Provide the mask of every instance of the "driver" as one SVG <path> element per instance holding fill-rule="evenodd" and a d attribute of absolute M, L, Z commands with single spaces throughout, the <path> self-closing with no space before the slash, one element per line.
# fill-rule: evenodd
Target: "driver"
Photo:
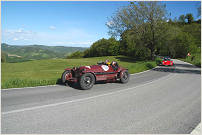
<path fill-rule="evenodd" d="M 114 71 L 115 69 L 115 72 L 118 68 L 118 66 L 117 62 L 113 61 L 111 64 L 111 65 Z"/>
<path fill-rule="evenodd" d="M 107 65 L 110 66 L 110 63 L 108 59 L 105 61 L 106 66 Z"/>

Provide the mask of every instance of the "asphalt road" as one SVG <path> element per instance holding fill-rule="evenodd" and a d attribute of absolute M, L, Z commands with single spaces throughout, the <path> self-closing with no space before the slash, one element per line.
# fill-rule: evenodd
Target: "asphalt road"
<path fill-rule="evenodd" d="M 147 72 L 132 75 L 128 84 L 113 83 L 97 84 L 90 90 L 80 90 L 75 86 L 71 87 L 63 86 L 54 86 L 31 88 L 22 89 L 4 90 L 1 91 L 2 102 L 1 131 L 3 134 L 10 133 L 43 133 L 41 134 L 50 133 L 58 134 L 61 133 L 71 134 L 69 133 L 101 133 L 105 134 L 109 133 L 142 134 L 188 134 L 200 123 L 201 115 L 201 69 L 174 59 L 175 67 L 158 67 Z"/>

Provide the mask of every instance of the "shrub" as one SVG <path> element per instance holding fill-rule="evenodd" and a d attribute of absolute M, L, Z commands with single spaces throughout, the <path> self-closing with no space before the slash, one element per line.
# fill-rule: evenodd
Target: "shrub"
<path fill-rule="evenodd" d="M 162 58 L 157 57 L 155 60 L 157 65 L 160 65 L 162 60 L 160 59 Z"/>

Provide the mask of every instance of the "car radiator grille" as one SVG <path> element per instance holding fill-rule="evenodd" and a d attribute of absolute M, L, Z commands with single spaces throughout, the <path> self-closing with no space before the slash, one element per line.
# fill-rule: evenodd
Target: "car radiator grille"
<path fill-rule="evenodd" d="M 73 71 L 72 69 L 72 76 L 76 78 L 80 76 L 80 74 L 79 70 L 75 70 Z"/>

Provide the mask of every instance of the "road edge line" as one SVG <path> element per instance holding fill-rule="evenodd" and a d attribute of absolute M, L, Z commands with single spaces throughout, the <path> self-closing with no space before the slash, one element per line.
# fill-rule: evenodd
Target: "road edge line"
<path fill-rule="evenodd" d="M 33 87 L 35 86 L 31 87 L 27 87 L 17 88 L 12 88 L 4 89 L 0 89 L 3 91 L 16 90 L 20 89 L 24 89 L 31 88 L 29 89 L 36 88 L 48 87 L 57 86 L 61 86 L 59 85 L 45 85 L 43 86 L 39 86 Z"/>
<path fill-rule="evenodd" d="M 154 69 L 160 67 L 158 66 L 155 67 L 151 69 L 140 72 L 131 74 L 129 75 L 134 75 L 139 74 L 150 71 Z"/>

